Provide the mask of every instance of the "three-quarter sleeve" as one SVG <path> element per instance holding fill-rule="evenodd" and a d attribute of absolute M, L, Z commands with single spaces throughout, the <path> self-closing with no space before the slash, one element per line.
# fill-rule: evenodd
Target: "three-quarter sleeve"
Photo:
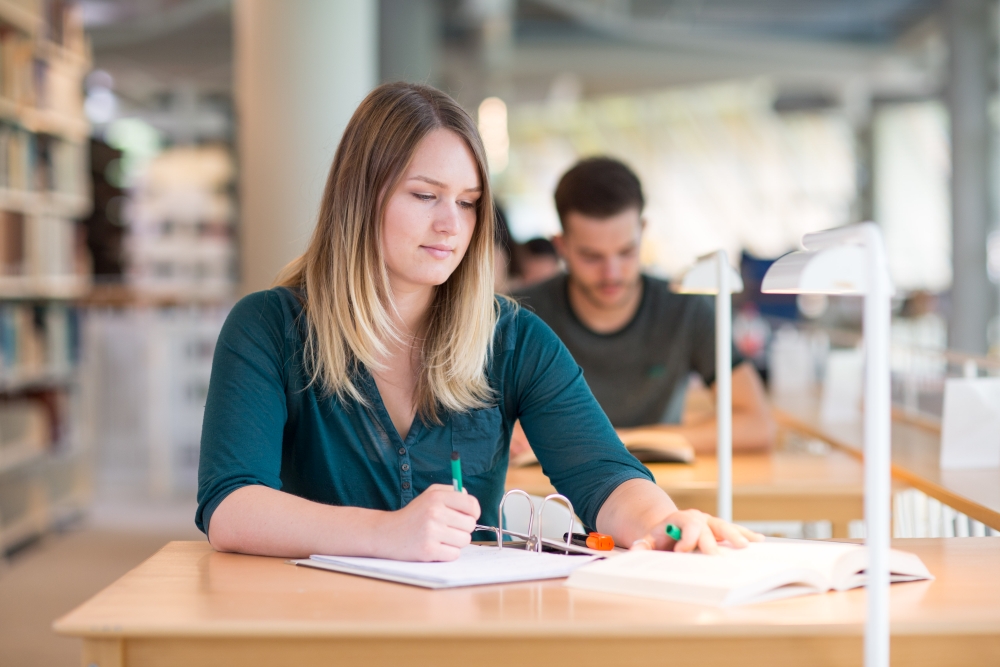
<path fill-rule="evenodd" d="M 522 309 L 514 315 L 517 323 L 516 342 L 513 346 L 507 391 L 513 392 L 516 414 L 544 472 L 559 492 L 570 499 L 577 514 L 588 528 L 594 528 L 599 510 L 613 490 L 628 479 L 639 478 L 653 480 L 652 474 L 627 451 L 585 381 L 582 371 L 554 332 L 534 314 Z"/>
<path fill-rule="evenodd" d="M 262 485 L 276 489 L 282 488 L 280 478 L 283 432 L 287 418 L 286 393 L 287 353 L 286 340 L 287 318 L 279 299 L 271 292 L 259 292 L 246 296 L 233 307 L 222 329 L 215 350 L 203 423 L 198 478 L 198 506 L 195 524 L 207 534 L 212 514 L 221 502 L 236 489 L 250 485 Z"/>

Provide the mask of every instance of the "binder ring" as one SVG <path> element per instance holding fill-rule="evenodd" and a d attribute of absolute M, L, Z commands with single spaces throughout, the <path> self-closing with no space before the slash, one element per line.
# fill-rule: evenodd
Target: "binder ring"
<path fill-rule="evenodd" d="M 519 489 L 511 489 L 504 494 L 499 505 L 498 512 L 501 527 L 477 525 L 476 530 L 490 531 L 497 535 L 497 547 L 502 549 L 505 535 L 518 538 L 525 542 L 524 550 L 541 553 L 544 545 L 565 550 L 566 553 L 579 551 L 572 543 L 573 524 L 575 513 L 571 502 L 566 496 L 556 493 L 545 496 L 539 508 L 538 529 L 534 531 L 534 505 L 529 494 Z M 545 504 L 551 500 L 558 500 L 563 502 L 569 511 L 569 523 L 566 533 L 565 543 L 547 538 L 542 537 L 542 526 Z M 529 511 L 528 530 L 527 534 L 502 528 L 505 502 L 511 494 L 523 496 L 529 502 Z"/>

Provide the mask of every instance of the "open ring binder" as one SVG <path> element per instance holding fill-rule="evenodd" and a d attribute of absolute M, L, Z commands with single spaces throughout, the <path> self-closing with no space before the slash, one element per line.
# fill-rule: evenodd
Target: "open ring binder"
<path fill-rule="evenodd" d="M 516 538 L 522 541 L 518 543 L 508 543 L 507 548 L 519 548 L 527 551 L 542 552 L 544 546 L 567 553 L 594 554 L 594 551 L 571 543 L 575 513 L 571 501 L 566 497 L 560 494 L 550 494 L 543 499 L 538 511 L 538 520 L 537 531 L 535 527 L 535 512 L 534 505 L 529 494 L 519 489 L 511 489 L 504 494 L 499 505 L 498 514 L 500 527 L 476 525 L 475 530 L 480 531 L 489 531 L 495 534 L 498 548 L 504 548 L 504 535 Z M 542 537 L 542 523 L 545 506 L 550 500 L 562 501 L 569 511 L 569 524 L 565 533 L 567 537 L 565 541 Z M 509 530 L 503 527 L 504 507 L 507 500 L 512 495 L 521 495 L 529 502 L 529 514 L 527 534 Z"/>

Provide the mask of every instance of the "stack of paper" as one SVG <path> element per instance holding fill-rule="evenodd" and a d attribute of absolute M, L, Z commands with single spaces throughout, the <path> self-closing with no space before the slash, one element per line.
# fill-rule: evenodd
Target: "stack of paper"
<path fill-rule="evenodd" d="M 500 549 L 494 546 L 469 546 L 462 549 L 458 560 L 446 562 L 411 562 L 375 558 L 314 555 L 307 559 L 292 561 L 296 564 L 430 588 L 444 588 L 558 578 L 566 577 L 575 569 L 594 560 L 596 557 L 532 552 L 509 548 Z"/>

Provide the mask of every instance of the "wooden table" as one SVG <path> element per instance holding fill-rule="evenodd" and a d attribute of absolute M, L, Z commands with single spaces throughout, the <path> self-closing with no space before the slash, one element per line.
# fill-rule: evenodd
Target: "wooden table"
<path fill-rule="evenodd" d="M 288 565 L 280 559 L 216 553 L 204 542 L 174 542 L 55 624 L 56 632 L 83 638 L 83 666 L 111 667 L 312 665 L 421 666 L 514 664 L 587 666 L 685 664 L 708 666 L 861 665 L 865 599 L 863 590 L 826 594 L 723 609 L 567 589 L 559 580 L 435 591 Z M 938 580 L 893 585 L 891 595 L 893 664 L 911 666 L 1000 665 L 1000 538 L 901 540 L 894 545 L 918 553 Z"/>
<path fill-rule="evenodd" d="M 742 521 L 832 521 L 833 537 L 847 537 L 849 521 L 863 519 L 863 471 L 858 459 L 837 449 L 821 455 L 781 450 L 763 454 L 738 454 L 733 457 L 733 518 Z M 699 455 L 693 464 L 647 464 L 659 486 L 668 492 L 678 506 L 716 514 L 717 494 L 717 464 L 714 456 Z M 538 465 L 509 469 L 506 482 L 508 488 L 519 488 L 535 495 L 545 495 L 555 490 Z"/>
<path fill-rule="evenodd" d="M 995 529 L 1000 530 L 1000 469 L 970 470 L 942 470 L 939 465 L 940 447 L 940 431 L 926 421 L 902 419 L 897 416 L 891 424 L 892 454 L 892 474 L 895 479 L 920 490 L 943 503 Z M 782 426 L 814 436 L 861 460 L 863 444 L 863 428 L 860 415 L 856 421 L 845 423 L 824 423 L 820 416 L 820 403 L 818 397 L 807 395 L 799 395 L 792 397 L 772 397 L 776 417 Z"/>

